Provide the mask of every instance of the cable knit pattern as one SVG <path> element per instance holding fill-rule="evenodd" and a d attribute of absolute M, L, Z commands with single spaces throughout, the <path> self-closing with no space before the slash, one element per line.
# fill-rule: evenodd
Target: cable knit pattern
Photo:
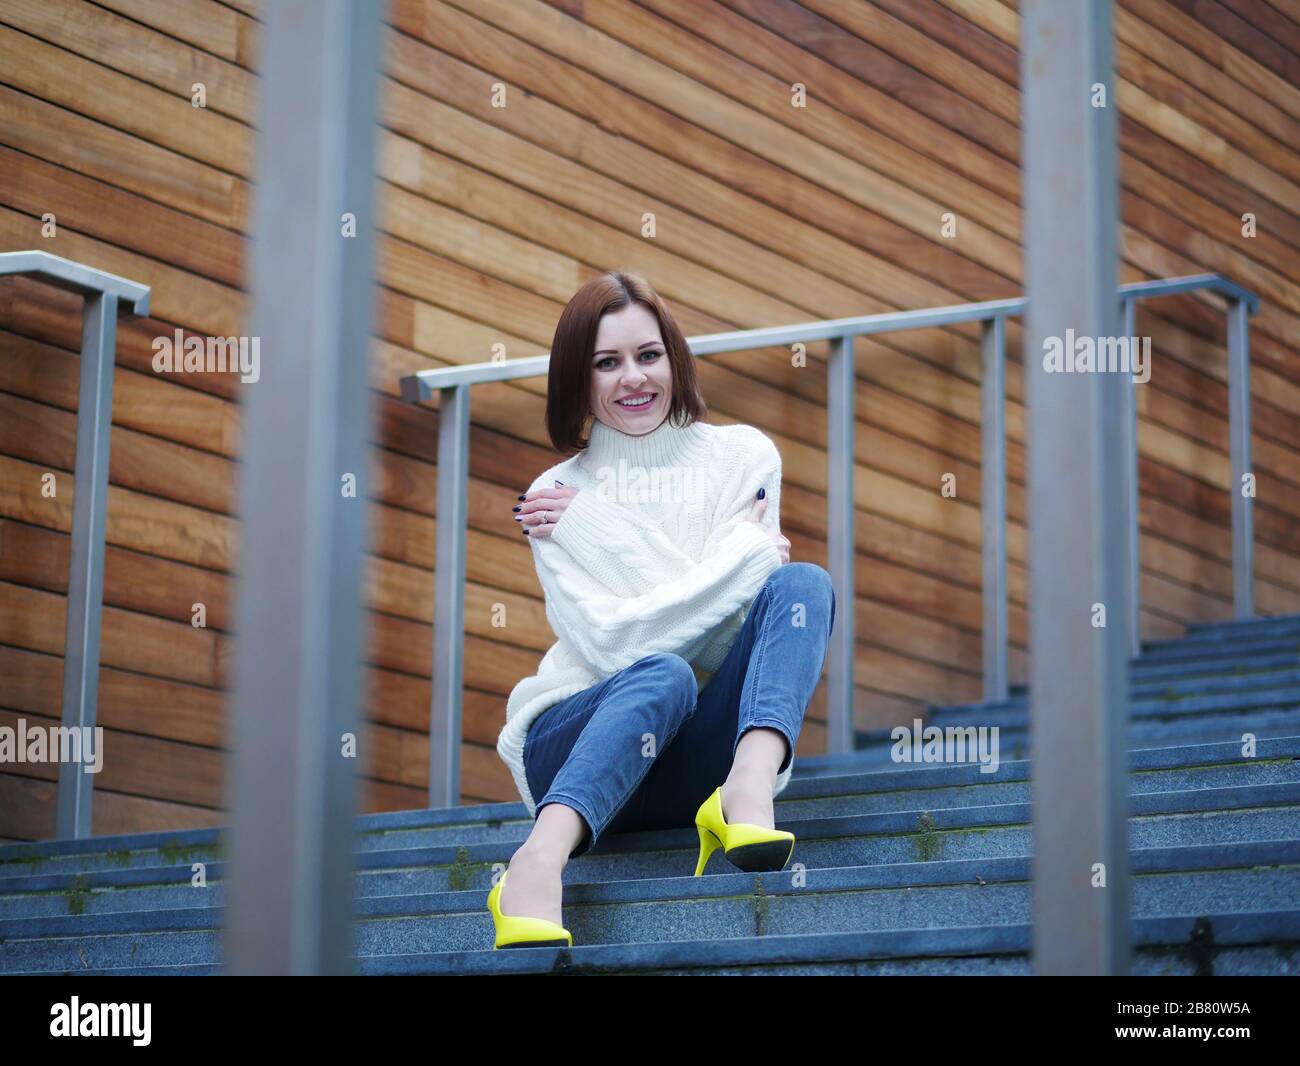
<path fill-rule="evenodd" d="M 761 524 L 779 531 L 781 456 L 771 439 L 752 426 L 697 423 L 681 429 L 666 422 L 642 437 L 627 435 L 595 421 L 587 450 L 545 471 L 530 485 L 530 492 L 559 483 L 578 490 L 550 535 L 530 539 L 548 620 L 558 640 L 541 660 L 537 674 L 518 682 L 507 700 L 506 721 L 497 746 L 531 815 L 537 812 L 523 766 L 523 746 L 529 726 L 548 708 L 654 653 L 673 652 L 690 662 L 701 690 L 728 656 L 756 594 L 782 561 L 774 543 L 747 518 L 762 487 L 768 504 Z M 777 779 L 774 795 L 786 788 L 794 761 Z"/>

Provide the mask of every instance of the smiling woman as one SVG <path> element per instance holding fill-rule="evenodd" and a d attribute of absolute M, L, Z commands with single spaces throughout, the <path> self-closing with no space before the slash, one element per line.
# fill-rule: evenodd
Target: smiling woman
<path fill-rule="evenodd" d="M 498 747 L 536 824 L 487 901 L 497 930 L 495 947 L 573 943 L 561 922 L 561 871 L 570 858 L 589 852 L 603 833 L 696 825 L 700 840 L 697 876 L 717 846 L 742 870 L 782 869 L 793 853 L 794 835 L 774 828 L 773 799 L 788 783 L 805 710 L 820 677 L 836 606 L 826 570 L 807 562 L 788 565 L 790 543 L 780 532 L 781 457 L 773 441 L 753 426 L 705 424 L 690 351 L 672 316 L 644 279 L 622 272 L 597 276 L 575 295 L 562 313 L 550 355 L 547 423 L 557 449 L 578 453 L 539 475 L 512 511 L 530 539 L 548 619 L 558 638 L 532 677 L 522 679 L 511 691 Z M 797 608 L 801 625 L 786 621 Z M 643 492 L 647 483 L 669 491 Z"/>
<path fill-rule="evenodd" d="M 588 444 L 580 435 L 589 416 L 620 432 L 636 436 L 649 433 L 669 418 L 678 426 L 704 418 L 708 411 L 698 387 L 693 356 L 676 322 L 654 290 L 639 275 L 612 272 L 592 280 L 571 299 L 561 315 L 554 335 L 548 372 L 547 428 L 553 444 L 561 454 L 581 450 Z M 650 393 L 650 402 L 633 407 L 624 401 L 643 399 Z"/>

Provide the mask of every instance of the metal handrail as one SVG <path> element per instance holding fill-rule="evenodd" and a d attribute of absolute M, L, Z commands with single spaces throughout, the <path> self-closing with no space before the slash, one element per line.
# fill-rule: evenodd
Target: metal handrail
<path fill-rule="evenodd" d="M 854 496 L 855 384 L 853 345 L 855 337 L 976 322 L 981 323 L 981 424 L 983 659 L 984 698 L 994 702 L 1008 697 L 1005 392 L 1005 319 L 1024 314 L 1025 297 L 703 335 L 686 339 L 695 356 L 825 340 L 832 341 L 828 365 L 828 567 L 838 603 L 854 604 Z M 438 515 L 430 749 L 430 806 L 454 806 L 459 798 L 468 460 L 469 393 L 473 385 L 546 375 L 551 357 L 547 354 L 520 359 L 432 369 L 402 376 L 399 387 L 405 400 L 418 403 L 440 392 Z M 1196 292 L 1216 292 L 1228 302 L 1229 418 L 1233 477 L 1232 530 L 1235 615 L 1253 616 L 1253 500 L 1238 489 L 1250 467 L 1249 316 L 1258 310 L 1258 296 L 1219 274 L 1206 274 L 1122 285 L 1118 289 L 1128 338 L 1133 336 L 1137 300 Z M 838 613 L 830 647 L 828 749 L 832 753 L 852 751 L 854 613 L 850 608 Z M 1136 406 L 1132 388 L 1124 388 L 1121 422 L 1128 461 L 1121 490 L 1127 530 L 1126 614 L 1132 625 L 1132 653 L 1140 651 L 1139 619 Z"/>
<path fill-rule="evenodd" d="M 965 323 L 1024 314 L 1026 299 L 1019 297 L 909 311 L 891 312 L 783 326 L 700 335 L 688 338 L 690 349 L 697 356 L 822 340 L 831 340 L 848 335 L 867 335 Z M 546 375 L 549 363 L 549 353 L 526 358 L 429 369 L 403 376 L 399 381 L 402 397 L 409 402 L 424 402 L 438 392 L 457 385 L 472 385 Z M 1258 296 L 1220 275 L 1207 274 L 1127 284 L 1118 287 L 1119 298 L 1145 298 L 1209 290 L 1248 304 L 1251 314 L 1258 312 Z"/>
<path fill-rule="evenodd" d="M 0 253 L 0 276 L 27 276 L 84 296 L 75 469 L 75 484 L 62 697 L 62 726 L 85 738 L 96 722 L 112 396 L 117 317 L 149 315 L 149 287 L 92 267 L 37 250 Z M 81 762 L 60 761 L 57 797 L 56 839 L 81 838 L 92 836 L 93 776 L 84 772 Z"/>

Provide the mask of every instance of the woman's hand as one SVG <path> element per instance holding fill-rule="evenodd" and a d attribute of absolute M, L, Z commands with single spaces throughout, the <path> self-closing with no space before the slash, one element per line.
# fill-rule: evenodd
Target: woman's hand
<path fill-rule="evenodd" d="M 782 565 L 789 564 L 790 541 L 779 532 L 761 524 L 760 520 L 765 513 L 767 502 L 766 497 L 756 500 L 750 514 L 744 520 L 753 521 L 759 523 L 759 527 L 773 542 L 776 546 L 780 555 Z"/>
<path fill-rule="evenodd" d="M 549 537 L 561 518 L 569 503 L 578 494 L 579 489 L 566 487 L 557 481 L 555 488 L 537 490 L 526 494 L 520 498 L 520 503 L 513 508 L 515 520 L 520 524 L 527 535 Z"/>

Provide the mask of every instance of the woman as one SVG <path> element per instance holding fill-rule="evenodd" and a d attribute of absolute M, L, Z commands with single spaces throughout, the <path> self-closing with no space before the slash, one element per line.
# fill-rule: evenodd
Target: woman
<path fill-rule="evenodd" d="M 616 272 L 596 277 L 577 293 L 562 312 L 550 353 L 547 410 L 548 435 L 559 451 L 579 453 L 542 474 L 512 509 L 522 535 L 530 537 L 548 619 L 558 638 L 533 676 L 520 681 L 510 695 L 498 747 L 536 824 L 487 898 L 499 947 L 573 944 L 561 921 L 562 872 L 569 859 L 586 853 L 602 834 L 697 825 L 701 847 L 696 876 L 719 845 L 732 863 L 745 870 L 782 870 L 792 854 L 794 835 L 774 829 L 773 799 L 788 783 L 804 711 L 820 677 L 836 607 L 828 574 L 814 563 L 789 563 L 789 542 L 779 531 L 781 456 L 769 438 L 751 425 L 707 425 L 691 356 L 682 333 L 656 293 L 639 275 Z M 587 440 L 580 435 L 589 414 L 593 418 Z"/>

